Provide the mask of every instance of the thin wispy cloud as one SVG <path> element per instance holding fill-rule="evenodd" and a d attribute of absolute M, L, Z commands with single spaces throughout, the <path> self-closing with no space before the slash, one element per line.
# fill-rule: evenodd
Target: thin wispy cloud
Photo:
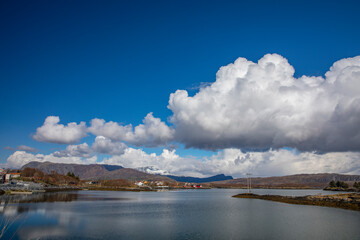
<path fill-rule="evenodd" d="M 8 146 L 5 146 L 4 149 L 11 151 L 15 151 L 16 149 L 12 147 Z"/>
<path fill-rule="evenodd" d="M 15 150 L 30 152 L 38 152 L 39 150 L 35 148 L 24 145 L 20 145 L 15 148 L 8 146 L 4 147 L 4 149 L 11 151 L 17 151 Z"/>
<path fill-rule="evenodd" d="M 24 145 L 20 145 L 19 147 L 18 145 L 16 149 L 21 151 L 34 152 L 38 152 L 39 150 L 35 148 Z"/>

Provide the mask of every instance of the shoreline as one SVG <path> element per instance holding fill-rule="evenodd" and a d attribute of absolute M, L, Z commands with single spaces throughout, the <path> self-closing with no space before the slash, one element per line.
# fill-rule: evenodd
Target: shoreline
<path fill-rule="evenodd" d="M 231 197 L 237 198 L 258 199 L 262 200 L 266 200 L 285 203 L 291 204 L 306 205 L 340 208 L 350 210 L 360 211 L 360 193 L 346 193 L 330 195 L 319 195 L 297 196 L 295 197 L 291 196 L 269 195 L 260 195 L 249 193 L 244 193 L 242 194 L 238 194 Z"/>
<path fill-rule="evenodd" d="M 72 186 L 54 186 L 50 187 L 45 187 L 40 190 L 30 190 L 25 188 L 23 189 L 12 189 L 6 190 L 0 189 L 0 195 L 5 194 L 28 194 L 33 193 L 52 192 L 75 191 L 118 191 L 141 192 L 155 192 L 159 191 L 184 190 L 194 190 L 217 189 L 235 189 L 244 190 L 248 188 L 244 187 L 205 187 L 197 188 L 171 187 L 163 188 L 141 187 L 118 187 L 114 186 L 110 187 L 102 186 L 88 186 L 84 187 L 84 186 L 80 187 Z M 312 190 L 335 191 L 341 191 L 345 192 L 347 190 L 339 189 L 329 189 L 301 187 L 263 187 L 261 188 L 252 188 L 255 189 L 259 189 L 282 190 Z M 246 198 L 242 197 L 240 198 Z M 247 198 L 251 197 L 246 197 Z"/>

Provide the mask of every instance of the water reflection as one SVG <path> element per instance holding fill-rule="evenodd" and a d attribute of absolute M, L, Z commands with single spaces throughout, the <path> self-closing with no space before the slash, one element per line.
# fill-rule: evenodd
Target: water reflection
<path fill-rule="evenodd" d="M 213 190 L 203 191 L 143 192 L 74 192 L 43 194 L 31 196 L 3 196 L 0 200 L 8 203 L 0 215 L 0 219 L 18 217 L 4 235 L 4 239 L 32 239 L 240 239 L 312 239 L 323 238 L 353 239 L 360 234 L 360 216 L 358 212 L 339 209 L 294 205 L 250 199 L 236 199 L 230 197 L 240 192 L 238 190 Z M 290 191 L 281 191 L 286 195 Z M 337 219 L 336 223 L 328 220 Z"/>
<path fill-rule="evenodd" d="M 28 203 L 51 202 L 60 202 L 81 201 L 112 201 L 127 200 L 131 200 L 128 198 L 112 197 L 100 196 L 89 194 L 80 194 L 76 192 L 61 192 L 59 193 L 42 193 L 18 195 L 4 195 L 0 196 L 0 212 L 4 205 L 11 203 Z"/>
<path fill-rule="evenodd" d="M 30 227 L 25 227 L 18 231 L 18 238 L 21 239 L 51 239 L 64 237 L 68 235 L 68 231 L 65 227 L 57 226 L 47 226 L 45 229 L 42 225 L 41 227 L 32 226 Z"/>
<path fill-rule="evenodd" d="M 130 200 L 132 198 L 126 198 L 110 196 L 102 196 L 97 194 L 73 192 L 60 192 L 56 193 L 44 193 L 12 195 L 4 195 L 0 196 L 0 239 L 34 239 L 66 236 L 68 233 L 67 229 L 69 223 L 72 223 L 72 228 L 80 223 L 79 218 L 70 211 L 62 210 L 60 203 L 81 202 L 97 202 Z M 43 222 L 38 226 L 23 226 L 27 221 L 29 217 L 31 225 L 36 223 L 35 219 L 41 218 L 45 219 L 46 227 L 43 226 Z"/>

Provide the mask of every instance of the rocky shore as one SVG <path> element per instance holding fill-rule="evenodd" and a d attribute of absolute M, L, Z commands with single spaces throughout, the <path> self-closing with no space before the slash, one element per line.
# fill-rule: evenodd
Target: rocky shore
<path fill-rule="evenodd" d="M 242 193 L 244 194 L 239 194 L 232 197 L 239 198 L 243 198 L 258 199 L 274 201 L 279 202 L 293 204 L 310 205 L 341 208 L 346 209 L 360 211 L 360 193 L 348 193 L 329 195 L 319 195 L 297 196 L 298 197 L 292 196 L 268 195 L 260 195 L 249 193 Z"/>

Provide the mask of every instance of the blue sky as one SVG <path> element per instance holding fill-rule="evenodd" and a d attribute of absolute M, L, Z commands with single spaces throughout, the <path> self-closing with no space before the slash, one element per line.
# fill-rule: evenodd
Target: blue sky
<path fill-rule="evenodd" d="M 0 77 L 1 81 L 0 98 L 0 157 L 3 164 L 13 152 L 4 147 L 15 148 L 20 145 L 34 147 L 44 154 L 64 149 L 66 145 L 35 141 L 32 136 L 48 116 L 59 116 L 62 124 L 85 121 L 89 125 L 90 120 L 96 118 L 137 126 L 149 112 L 171 127 L 175 124 L 169 120 L 173 112 L 167 108 L 170 94 L 179 89 L 187 90 L 190 96 L 196 95 L 202 82 L 214 82 L 219 67 L 228 65 L 240 57 L 256 62 L 268 53 L 276 53 L 286 58 L 295 69 L 295 77 L 308 76 L 324 76 L 335 61 L 360 55 L 360 20 L 359 16 L 360 4 L 355 1 L 144 1 L 0 1 Z M 180 140 L 176 153 L 185 156 L 210 156 L 215 152 L 195 145 L 186 150 Z M 139 146 L 146 152 L 161 154 L 163 147 L 150 148 L 146 146 Z M 94 141 L 95 136 L 91 135 L 79 141 L 90 144 Z"/>

